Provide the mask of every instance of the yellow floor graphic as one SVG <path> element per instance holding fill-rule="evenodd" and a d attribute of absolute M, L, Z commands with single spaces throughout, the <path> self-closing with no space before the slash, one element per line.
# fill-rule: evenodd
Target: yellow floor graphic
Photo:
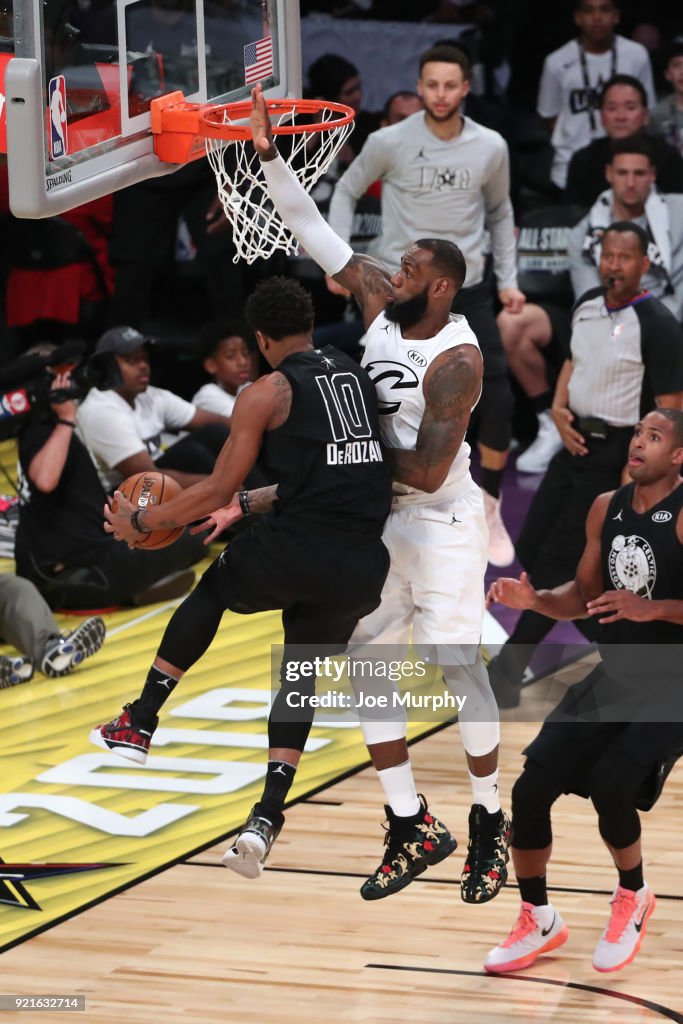
<path fill-rule="evenodd" d="M 37 673 L 31 682 L 0 691 L 0 933 L 0 951 L 236 830 L 260 793 L 266 766 L 271 645 L 282 642 L 279 612 L 242 616 L 226 612 L 221 628 L 205 657 L 186 675 L 164 707 L 148 763 L 142 768 L 92 746 L 87 737 L 92 726 L 114 718 L 124 703 L 137 697 L 163 632 L 178 602 L 105 615 L 108 634 L 103 650 L 67 677 L 51 680 Z M 368 761 L 360 729 L 314 726 L 291 796 L 294 800 Z M 410 725 L 411 738 L 434 727 L 429 723 Z M 61 627 L 72 628 L 80 620 L 58 615 Z"/>

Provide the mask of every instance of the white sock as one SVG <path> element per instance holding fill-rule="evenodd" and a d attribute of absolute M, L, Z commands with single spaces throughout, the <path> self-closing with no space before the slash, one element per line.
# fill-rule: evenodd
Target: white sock
<path fill-rule="evenodd" d="M 469 772 L 473 797 L 472 803 L 483 805 L 488 813 L 495 813 L 500 810 L 500 804 L 498 788 L 498 771 L 484 777 L 478 777 Z"/>
<path fill-rule="evenodd" d="M 402 817 L 414 816 L 420 809 L 420 802 L 417 794 L 410 761 L 409 760 L 400 765 L 380 770 L 377 773 L 384 790 L 388 804 L 395 815 Z"/>
<path fill-rule="evenodd" d="M 540 924 L 542 928 L 546 928 L 551 925 L 555 916 L 555 911 L 553 907 L 549 902 L 546 905 L 534 906 L 534 915 L 538 924 Z"/>

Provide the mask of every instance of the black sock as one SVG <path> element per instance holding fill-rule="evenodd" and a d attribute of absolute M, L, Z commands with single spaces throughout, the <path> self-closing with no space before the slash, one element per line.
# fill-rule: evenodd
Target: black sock
<path fill-rule="evenodd" d="M 503 472 L 503 469 L 490 469 L 482 466 L 481 475 L 481 487 L 496 500 L 500 495 L 500 489 Z"/>
<path fill-rule="evenodd" d="M 288 793 L 294 780 L 296 769 L 292 764 L 279 760 L 269 760 L 263 794 L 259 803 L 266 815 L 268 811 L 282 813 Z"/>
<path fill-rule="evenodd" d="M 546 875 L 527 878 L 517 878 L 520 894 L 523 902 L 529 903 L 535 906 L 542 906 L 548 903 L 546 879 Z"/>
<path fill-rule="evenodd" d="M 178 680 L 152 665 L 149 671 L 139 702 L 145 710 L 157 715 L 159 711 L 178 683 Z"/>
<path fill-rule="evenodd" d="M 531 403 L 537 415 L 551 408 L 553 397 L 553 392 L 549 390 L 531 399 Z"/>
<path fill-rule="evenodd" d="M 626 870 L 618 869 L 619 877 L 619 885 L 623 888 L 633 891 L 637 891 L 644 886 L 643 869 L 642 860 L 636 867 Z"/>

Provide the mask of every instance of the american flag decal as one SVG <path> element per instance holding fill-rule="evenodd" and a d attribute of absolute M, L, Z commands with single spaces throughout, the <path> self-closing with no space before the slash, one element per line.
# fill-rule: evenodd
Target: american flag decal
<path fill-rule="evenodd" d="M 247 44 L 244 49 L 245 84 L 248 85 L 262 80 L 273 74 L 273 61 L 272 40 L 269 36 L 251 43 Z"/>

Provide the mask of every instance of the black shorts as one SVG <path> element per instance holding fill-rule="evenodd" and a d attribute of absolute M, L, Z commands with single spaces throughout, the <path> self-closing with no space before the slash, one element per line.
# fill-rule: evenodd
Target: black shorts
<path fill-rule="evenodd" d="M 572 311 L 570 307 L 552 303 L 539 303 L 548 316 L 551 324 L 552 332 L 551 340 L 543 351 L 545 357 L 551 364 L 559 369 L 564 362 L 570 358 L 570 348 Z"/>
<path fill-rule="evenodd" d="M 489 281 L 485 280 L 478 284 L 460 289 L 453 302 L 451 311 L 465 316 L 478 341 L 482 353 L 484 368 L 484 379 L 503 376 L 507 378 L 507 363 L 496 318 L 494 289 Z"/>
<path fill-rule="evenodd" d="M 357 534 L 269 515 L 257 528 L 239 535 L 207 571 L 204 578 L 223 607 L 241 614 L 282 609 L 286 643 L 311 644 L 328 644 L 343 650 L 358 620 L 378 607 L 389 566 L 389 554 L 380 536 Z"/>
<path fill-rule="evenodd" d="M 598 762 L 607 756 L 617 767 L 625 758 L 631 764 L 637 764 L 643 784 L 657 772 L 658 766 L 683 754 L 683 721 L 585 721 L 579 716 L 591 714 L 591 693 L 604 677 L 604 672 L 600 666 L 581 682 L 569 688 L 559 705 L 547 718 L 536 738 L 522 751 L 529 760 L 543 767 L 566 792 L 585 797 L 590 797 L 590 778 Z"/>

